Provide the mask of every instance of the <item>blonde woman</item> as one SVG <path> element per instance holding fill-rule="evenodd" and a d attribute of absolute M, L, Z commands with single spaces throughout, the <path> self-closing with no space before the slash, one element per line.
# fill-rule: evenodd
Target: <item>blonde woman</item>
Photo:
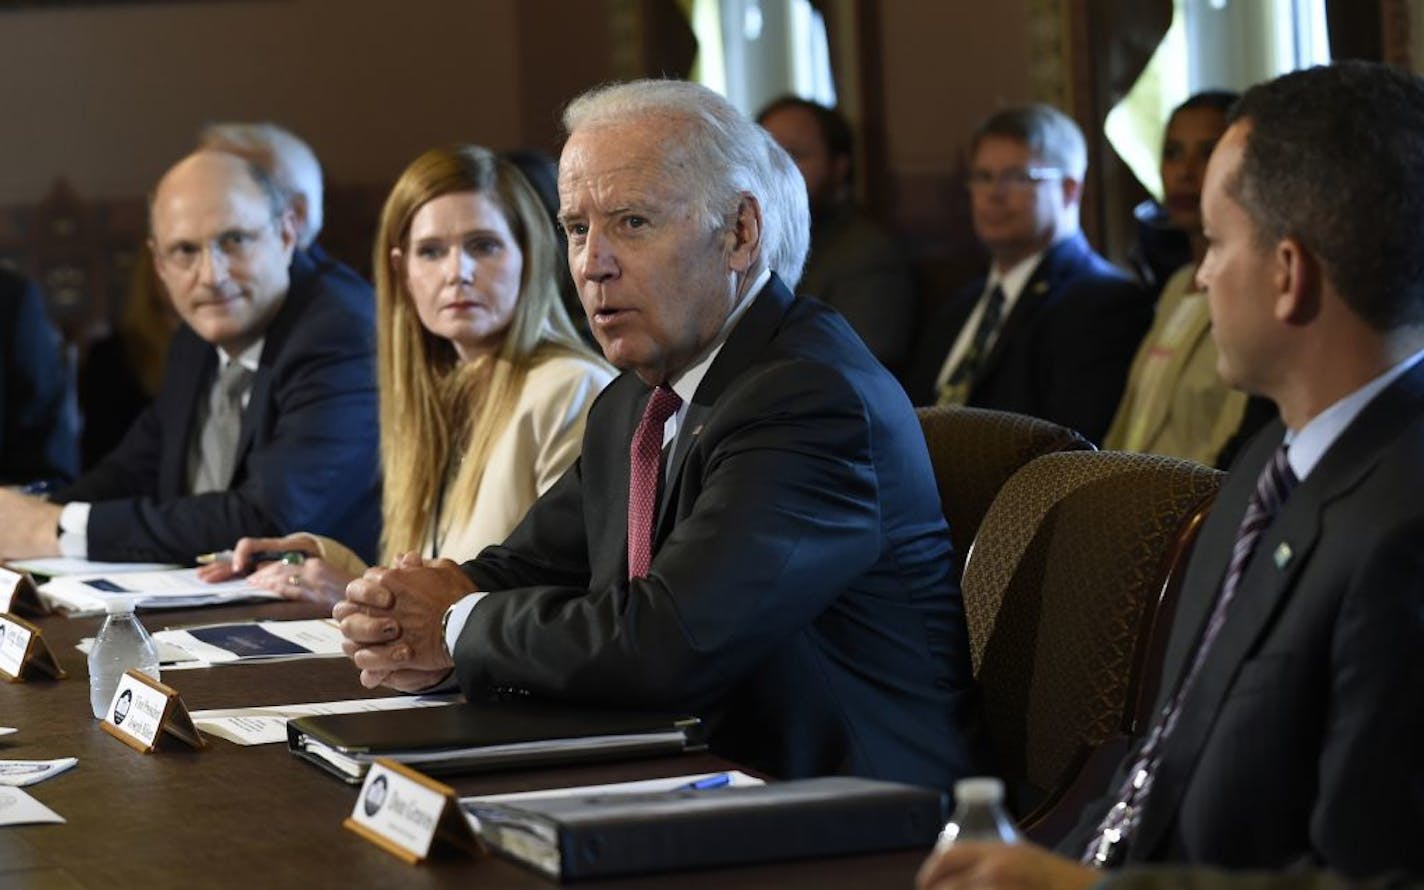
<path fill-rule="evenodd" d="M 481 147 L 433 149 L 416 159 L 396 182 L 383 210 L 372 263 L 376 273 L 381 460 L 384 475 L 382 553 L 386 563 L 405 552 L 469 559 L 486 545 L 502 541 L 533 503 L 578 456 L 588 405 L 612 376 L 607 366 L 581 343 L 560 301 L 556 277 L 556 239 L 547 215 L 530 185 L 511 164 Z M 305 551 L 311 558 L 266 563 L 251 576 L 253 583 L 292 598 L 334 602 L 365 565 L 341 543 L 302 532 L 279 539 L 243 538 L 235 548 L 232 563 L 206 567 L 204 576 L 215 581 L 249 569 L 258 551 Z"/>

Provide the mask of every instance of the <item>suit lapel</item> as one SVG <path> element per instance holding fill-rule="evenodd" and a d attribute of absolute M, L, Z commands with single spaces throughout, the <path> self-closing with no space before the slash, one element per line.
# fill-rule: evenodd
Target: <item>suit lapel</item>
<path fill-rule="evenodd" d="M 729 335 L 694 395 L 671 454 L 661 498 L 654 540 L 654 553 L 673 523 L 673 511 L 668 508 L 679 485 L 688 455 L 699 441 L 705 421 L 711 414 L 718 399 L 730 383 L 763 354 L 767 345 L 792 305 L 793 297 L 774 273 Z"/>
<path fill-rule="evenodd" d="M 1066 239 L 1049 248 L 1040 260 L 995 336 L 990 352 L 974 378 L 976 385 L 990 378 L 1002 361 L 1008 346 L 1014 342 L 1020 330 L 1025 327 L 1054 292 L 1059 281 L 1068 271 L 1077 267 L 1078 261 L 1088 247 L 1080 234 Z"/>
<path fill-rule="evenodd" d="M 1322 515 L 1331 503 L 1354 489 L 1376 464 L 1383 449 L 1424 410 L 1424 367 L 1421 363 L 1375 398 L 1339 437 L 1308 476 L 1289 497 L 1271 526 L 1263 533 L 1247 567 L 1226 620 L 1186 699 L 1178 726 L 1165 745 L 1135 849 L 1149 855 L 1173 820 L 1216 718 L 1242 664 L 1250 658 L 1295 588 L 1318 540 Z M 1216 583 L 1204 597 L 1200 588 L 1193 589 L 1191 634 L 1184 638 L 1194 647 L 1206 614 L 1212 605 L 1229 557 L 1230 540 L 1219 555 L 1213 552 L 1209 570 L 1198 581 L 1214 579 Z M 1244 460 L 1238 473 L 1250 471 L 1247 488 L 1254 488 L 1256 478 L 1281 438 L 1278 421 L 1253 443 L 1250 460 Z M 1170 665 L 1178 678 L 1185 662 L 1184 647 L 1174 638 Z M 1237 524 L 1245 509 L 1242 502 L 1240 511 L 1232 511 Z"/>
<path fill-rule="evenodd" d="M 269 413 L 274 368 L 282 354 L 286 342 L 293 334 L 293 328 L 303 314 L 313 289 L 307 285 L 319 273 L 312 255 L 305 251 L 297 251 L 293 253 L 288 291 L 281 308 L 266 330 L 259 364 L 242 418 L 237 449 L 234 458 L 234 474 L 231 485 L 237 485 L 244 477 L 245 458 L 253 443 L 260 420 Z"/>
<path fill-rule="evenodd" d="M 185 328 L 175 336 L 168 364 L 173 368 L 197 368 L 196 373 L 185 373 L 169 376 L 165 381 L 165 388 L 173 386 L 175 410 L 172 423 L 164 424 L 162 453 L 171 457 L 159 463 L 158 497 L 167 500 L 190 494 L 188 475 L 190 444 L 198 433 L 196 424 L 200 400 L 207 398 L 216 372 L 217 356 L 215 349 Z M 185 357 L 183 353 L 192 353 L 192 358 Z"/>

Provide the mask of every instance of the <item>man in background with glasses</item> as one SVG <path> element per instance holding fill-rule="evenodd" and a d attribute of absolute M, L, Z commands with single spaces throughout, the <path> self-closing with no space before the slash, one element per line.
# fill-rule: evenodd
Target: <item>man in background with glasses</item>
<path fill-rule="evenodd" d="M 150 246 L 159 277 L 183 323 L 170 345 L 162 390 L 114 451 L 51 502 L 0 491 L 0 557 L 65 556 L 106 561 L 191 562 L 196 554 L 221 548 L 245 534 L 279 535 L 303 527 L 353 543 L 366 558 L 373 558 L 380 524 L 375 435 L 346 435 L 346 431 L 375 429 L 373 298 L 370 287 L 348 270 L 297 251 L 293 219 L 284 197 L 261 168 L 232 154 L 205 149 L 183 159 L 162 177 L 150 201 Z"/>
<path fill-rule="evenodd" d="M 1138 286 L 1091 249 L 1079 228 L 1079 209 L 1088 153 L 1079 127 L 1062 112 L 1043 104 L 1000 111 L 979 125 L 972 139 L 968 185 L 975 233 L 991 255 L 990 272 L 947 301 L 925 328 L 909 383 L 912 400 L 919 404 L 966 405 L 1030 414 L 1066 425 L 1097 441 L 1104 436 L 1117 406 L 1135 350 L 1151 321 L 1152 305 Z"/>

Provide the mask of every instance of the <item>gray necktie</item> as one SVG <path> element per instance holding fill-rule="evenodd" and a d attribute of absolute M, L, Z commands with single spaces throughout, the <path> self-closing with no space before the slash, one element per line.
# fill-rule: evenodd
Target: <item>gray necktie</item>
<path fill-rule="evenodd" d="M 206 416 L 202 425 L 192 489 L 193 494 L 226 490 L 232 479 L 242 420 L 242 397 L 251 384 L 252 372 L 236 361 L 231 361 L 220 373 L 210 393 Z"/>

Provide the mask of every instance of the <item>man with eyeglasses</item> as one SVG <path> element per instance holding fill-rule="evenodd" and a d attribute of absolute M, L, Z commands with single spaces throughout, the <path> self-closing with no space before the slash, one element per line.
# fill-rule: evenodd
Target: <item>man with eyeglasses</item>
<path fill-rule="evenodd" d="M 1032 105 L 1000 111 L 979 125 L 972 139 L 968 186 L 976 235 L 991 254 L 990 272 L 947 301 L 924 330 L 908 388 L 916 404 L 967 405 L 1029 414 L 1066 425 L 1097 441 L 1107 432 L 1136 349 L 1152 318 L 1152 304 L 1136 284 L 1091 249 L 1079 228 L 1079 206 L 1088 157 L 1082 133 L 1073 121 L 1051 106 Z"/>
<path fill-rule="evenodd" d="M 183 322 L 169 348 L 163 388 L 113 452 L 50 502 L 0 491 L 0 557 L 66 556 L 106 561 L 156 561 L 190 563 L 197 554 L 226 546 L 244 534 L 279 534 L 306 527 L 353 544 L 369 559 L 375 556 L 379 523 L 374 371 L 373 296 L 369 286 L 344 267 L 297 252 L 293 219 L 281 194 L 261 168 L 232 154 L 202 149 L 182 160 L 163 176 L 150 200 L 150 245 L 157 273 Z"/>

